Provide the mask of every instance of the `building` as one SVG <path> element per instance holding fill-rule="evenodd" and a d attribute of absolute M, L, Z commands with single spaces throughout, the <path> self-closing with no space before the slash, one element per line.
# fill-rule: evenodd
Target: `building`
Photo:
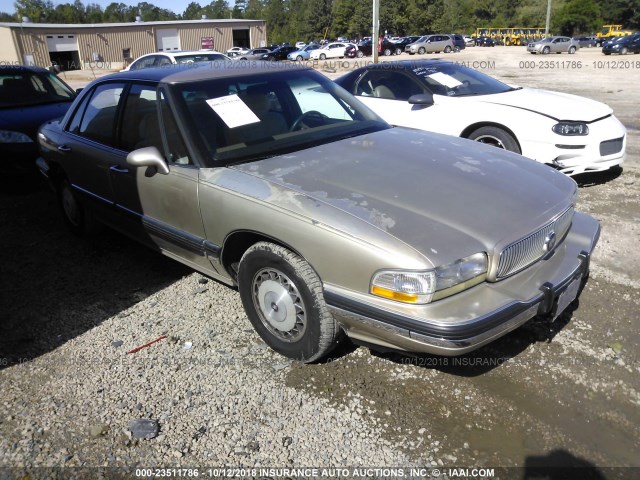
<path fill-rule="evenodd" d="M 145 22 L 138 18 L 135 22 L 96 24 L 45 24 L 31 23 L 25 18 L 23 23 L 0 23 L 0 64 L 16 64 L 35 65 L 47 67 L 55 63 L 65 70 L 89 69 L 93 68 L 120 69 L 141 55 L 158 51 L 194 50 L 209 49 L 224 51 L 234 46 L 253 47 L 266 46 L 266 22 L 262 20 L 228 19 L 213 19 Z"/>

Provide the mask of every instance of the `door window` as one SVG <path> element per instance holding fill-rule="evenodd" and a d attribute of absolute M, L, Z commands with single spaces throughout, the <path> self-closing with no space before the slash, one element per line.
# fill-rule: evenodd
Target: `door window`
<path fill-rule="evenodd" d="M 109 146 L 115 146 L 114 138 L 114 134 L 117 112 L 124 85 L 119 83 L 110 83 L 100 85 L 96 87 L 85 110 L 77 133 L 82 136 Z"/>

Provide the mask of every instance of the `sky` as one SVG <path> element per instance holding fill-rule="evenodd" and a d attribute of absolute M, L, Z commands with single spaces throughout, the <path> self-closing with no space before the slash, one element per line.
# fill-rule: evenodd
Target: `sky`
<path fill-rule="evenodd" d="M 199 3 L 203 6 L 209 4 L 211 0 L 145 0 L 149 3 L 158 6 L 158 7 L 170 10 L 177 14 L 183 13 L 187 6 L 191 1 L 195 1 Z M 103 9 L 112 2 L 121 3 L 131 6 L 135 6 L 139 3 L 138 1 L 124 0 L 82 0 L 85 5 L 89 3 L 98 3 Z M 0 12 L 15 13 L 14 0 L 0 0 Z M 53 0 L 54 6 L 59 4 L 68 3 L 73 3 L 74 0 Z M 234 0 L 227 0 L 230 6 L 234 4 Z"/>

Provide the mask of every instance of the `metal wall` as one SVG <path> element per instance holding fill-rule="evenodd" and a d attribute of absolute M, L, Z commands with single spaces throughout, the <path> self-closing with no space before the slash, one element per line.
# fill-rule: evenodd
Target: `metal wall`
<path fill-rule="evenodd" d="M 49 26 L 41 24 L 27 24 L 10 27 L 16 49 L 3 46 L 0 50 L 0 61 L 16 61 L 16 52 L 21 64 L 25 54 L 32 54 L 36 65 L 47 66 L 51 64 L 47 44 L 47 35 L 75 35 L 78 43 L 79 58 L 81 63 L 80 68 L 123 68 L 123 49 L 130 49 L 130 55 L 133 60 L 141 55 L 157 51 L 156 36 L 156 29 L 177 29 L 180 37 L 180 49 L 185 50 L 201 50 L 201 37 L 213 37 L 214 49 L 223 52 L 233 46 L 233 29 L 249 29 L 250 35 L 251 47 L 257 47 L 266 41 L 266 21 L 242 21 L 205 20 L 196 22 L 167 22 L 139 23 L 102 26 L 98 24 L 90 26 L 66 25 Z M 0 32 L 5 38 L 4 28 L 0 26 Z"/>

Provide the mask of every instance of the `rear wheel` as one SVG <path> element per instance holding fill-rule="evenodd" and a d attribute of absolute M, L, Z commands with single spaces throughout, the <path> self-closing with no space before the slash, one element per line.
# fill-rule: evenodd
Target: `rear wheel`
<path fill-rule="evenodd" d="M 444 53 L 450 53 L 452 50 L 450 46 L 445 46 L 444 51 Z"/>
<path fill-rule="evenodd" d="M 477 129 L 470 134 L 468 138 L 475 141 L 521 154 L 520 149 L 514 137 L 506 131 L 498 127 L 486 126 Z"/>
<path fill-rule="evenodd" d="M 397 48 L 395 52 L 396 55 L 401 55 L 403 51 L 401 48 Z"/>
<path fill-rule="evenodd" d="M 95 232 L 97 225 L 94 216 L 79 200 L 76 193 L 70 183 L 66 178 L 62 178 L 59 185 L 58 192 L 58 198 L 64 219 L 69 229 L 74 235 L 82 236 Z"/>
<path fill-rule="evenodd" d="M 576 52 L 576 48 L 575 46 L 571 46 L 569 49 L 568 53 L 571 54 L 575 54 Z"/>
<path fill-rule="evenodd" d="M 358 58 L 362 58 L 364 55 L 364 54 L 362 50 L 358 50 L 356 54 L 357 59 Z"/>
<path fill-rule="evenodd" d="M 282 355 L 307 363 L 317 360 L 329 353 L 339 342 L 342 336 L 339 326 L 330 313 L 325 303 L 322 291 L 322 283 L 315 272 L 306 261 L 286 248 L 269 242 L 259 242 L 248 249 L 243 256 L 238 267 L 238 280 L 239 290 L 245 311 L 256 331 L 269 346 Z"/>

